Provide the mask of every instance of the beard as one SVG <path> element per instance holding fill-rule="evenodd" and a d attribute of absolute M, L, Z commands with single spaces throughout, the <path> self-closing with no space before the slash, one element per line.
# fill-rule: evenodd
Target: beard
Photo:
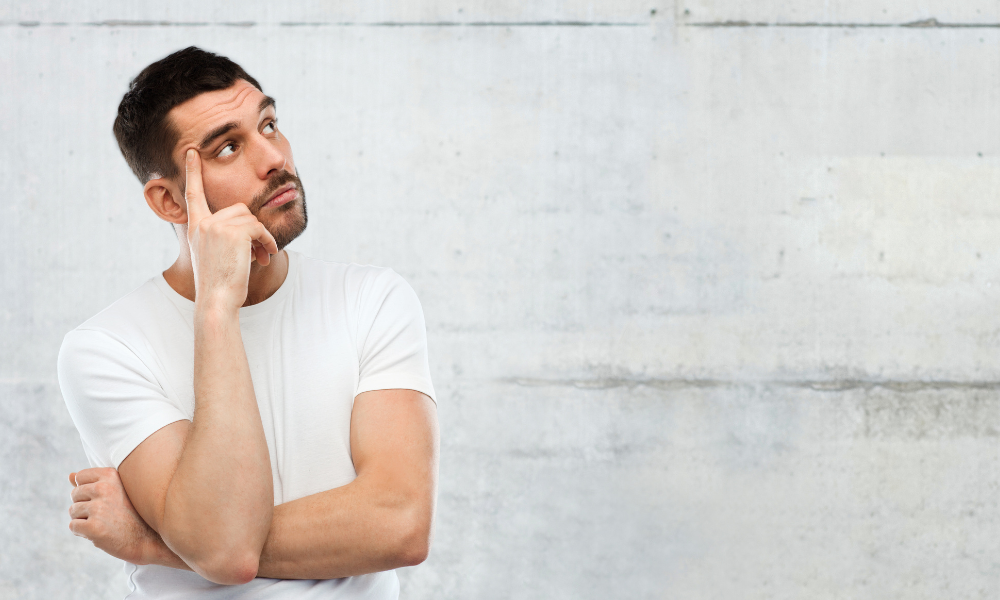
<path fill-rule="evenodd" d="M 271 176 L 262 192 L 253 197 L 247 207 L 273 238 L 279 252 L 293 240 L 301 235 L 309 223 L 309 214 L 306 210 L 306 190 L 302 186 L 302 180 L 286 170 Z M 286 216 L 288 223 L 269 223 L 260 219 L 260 212 L 275 190 L 293 180 L 299 192 L 298 203 L 294 200 L 283 204 L 274 210 L 274 217 L 280 218 Z M 178 240 L 183 241 L 187 236 L 182 228 L 188 225 L 171 225 Z M 206 197 L 205 202 L 208 206 L 208 210 L 215 214 L 219 209 L 213 206 L 211 200 Z M 180 181 L 181 197 L 187 192 L 185 182 Z"/>
<path fill-rule="evenodd" d="M 275 240 L 279 252 L 305 231 L 308 221 L 305 194 L 301 181 L 298 176 L 287 171 L 283 170 L 271 177 L 263 191 L 253 197 L 252 201 L 247 205 L 250 211 L 265 227 Z M 294 182 L 297 187 L 299 198 L 295 201 L 288 202 L 273 210 L 272 219 L 266 220 L 261 219 L 260 212 L 276 189 L 290 182 Z M 211 213 L 216 213 L 219 209 L 212 205 L 211 200 L 206 197 L 206 202 Z M 173 226 L 174 232 L 180 241 L 184 238 L 177 226 Z M 179 185 L 182 197 L 186 192 L 186 182 L 181 181 Z"/>
<path fill-rule="evenodd" d="M 305 193 L 301 181 L 298 176 L 288 171 L 284 170 L 271 177 L 265 189 L 254 197 L 248 206 L 250 211 L 265 227 L 274 238 L 279 252 L 306 229 L 308 220 Z M 271 219 L 262 219 L 260 213 L 263 206 L 277 189 L 290 182 L 294 182 L 298 192 L 298 198 L 269 211 Z"/>

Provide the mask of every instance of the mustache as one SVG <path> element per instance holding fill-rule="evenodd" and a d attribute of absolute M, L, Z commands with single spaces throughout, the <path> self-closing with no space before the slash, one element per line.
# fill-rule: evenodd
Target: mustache
<path fill-rule="evenodd" d="M 272 176 L 264 190 L 255 196 L 247 207 L 253 215 L 257 216 L 260 210 L 267 202 L 275 191 L 282 186 L 290 182 L 294 182 L 301 195 L 302 191 L 302 185 L 300 179 L 294 174 L 286 170 L 284 170 Z"/>

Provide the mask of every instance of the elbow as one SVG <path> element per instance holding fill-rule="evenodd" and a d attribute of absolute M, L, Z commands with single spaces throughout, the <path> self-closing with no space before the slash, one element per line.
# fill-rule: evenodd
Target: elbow
<path fill-rule="evenodd" d="M 186 563 L 194 572 L 213 583 L 224 585 L 239 585 L 247 583 L 256 578 L 259 569 L 261 548 L 262 544 L 245 536 L 226 536 L 224 532 L 197 532 L 192 526 L 179 529 L 169 526 L 173 522 L 166 522 L 160 533 L 165 544 Z"/>
<path fill-rule="evenodd" d="M 422 563 L 429 557 L 430 543 L 413 543 L 408 545 L 399 553 L 398 560 L 400 567 L 409 567 L 418 565 Z"/>
<path fill-rule="evenodd" d="M 401 534 L 396 554 L 396 561 L 400 567 L 416 566 L 422 563 L 428 558 L 431 544 L 431 520 L 429 516 L 422 516 L 417 518 L 412 518 L 400 528 Z"/>
<path fill-rule="evenodd" d="M 260 552 L 254 552 L 248 545 L 236 543 L 227 547 L 220 544 L 210 546 L 205 538 L 200 538 L 190 535 L 179 535 L 174 531 L 165 530 L 160 535 L 168 547 L 199 575 L 214 583 L 224 585 L 240 585 L 252 581 L 257 575 L 260 559 Z"/>
<path fill-rule="evenodd" d="M 248 552 L 240 554 L 234 553 L 218 556 L 208 557 L 190 566 L 203 577 L 211 582 L 223 585 L 241 585 L 252 581 L 257 575 L 259 567 L 259 556 Z"/>

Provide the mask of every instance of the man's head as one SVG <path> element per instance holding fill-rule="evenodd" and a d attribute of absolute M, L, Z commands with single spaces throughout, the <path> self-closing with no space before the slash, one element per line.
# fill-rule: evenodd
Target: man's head
<path fill-rule="evenodd" d="M 210 209 L 214 212 L 238 202 L 246 204 L 271 233 L 281 249 L 304 230 L 307 222 L 304 191 L 296 173 L 289 143 L 277 129 L 274 100 L 263 93 L 259 84 L 238 65 L 224 57 L 190 46 L 148 66 L 131 82 L 129 90 L 122 99 L 114 126 L 114 132 L 123 156 L 143 185 L 147 203 L 160 218 L 180 226 L 187 223 L 187 208 L 183 198 L 185 184 L 184 159 L 187 149 L 196 149 L 201 156 L 203 185 Z M 275 193 L 295 186 L 295 198 L 278 206 L 269 202 Z"/>

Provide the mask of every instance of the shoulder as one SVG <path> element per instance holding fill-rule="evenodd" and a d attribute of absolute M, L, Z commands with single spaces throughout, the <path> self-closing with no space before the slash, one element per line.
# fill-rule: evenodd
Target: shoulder
<path fill-rule="evenodd" d="M 114 396 L 123 384 L 130 382 L 147 382 L 155 379 L 142 357 L 146 345 L 143 330 L 149 328 L 148 323 L 162 322 L 160 326 L 170 327 L 149 305 L 158 301 L 155 283 L 151 280 L 112 304 L 65 335 L 57 357 L 57 376 L 64 399 L 76 422 L 85 417 L 78 406 L 93 406 L 93 399 Z"/>
<path fill-rule="evenodd" d="M 59 353 L 59 363 L 75 355 L 86 354 L 106 354 L 118 351 L 130 352 L 146 335 L 151 327 L 169 327 L 173 325 L 168 315 L 177 311 L 171 309 L 172 304 L 159 288 L 154 277 L 110 305 L 69 332 L 64 336 Z"/>
<path fill-rule="evenodd" d="M 152 278 L 116 301 L 77 327 L 72 331 L 101 330 L 116 332 L 136 323 L 157 319 L 171 304 L 169 300 L 160 289 L 156 278 Z"/>

